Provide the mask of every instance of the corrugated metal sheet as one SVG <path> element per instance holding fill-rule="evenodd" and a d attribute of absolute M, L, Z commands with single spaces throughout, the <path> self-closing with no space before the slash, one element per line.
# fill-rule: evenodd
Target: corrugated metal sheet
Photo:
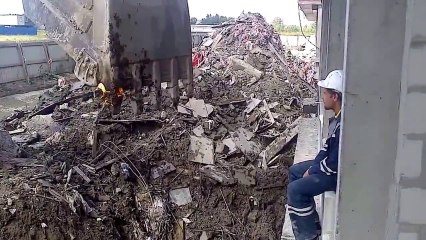
<path fill-rule="evenodd" d="M 6 42 L 0 43 L 0 56 L 8 56 L 0 58 L 0 84 L 24 80 L 41 76 L 47 73 L 53 73 L 57 74 L 64 73 L 72 73 L 75 65 L 73 60 L 67 55 L 63 49 L 58 46 L 55 42 L 47 41 L 42 41 L 40 42 L 30 42 L 18 43 Z"/>

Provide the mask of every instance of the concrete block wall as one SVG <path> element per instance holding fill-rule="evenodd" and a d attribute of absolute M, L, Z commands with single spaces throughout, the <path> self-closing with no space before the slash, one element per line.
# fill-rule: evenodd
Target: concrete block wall
<path fill-rule="evenodd" d="M 426 239 L 426 208 L 424 205 L 426 201 L 426 115 L 424 103 L 426 103 L 426 79 L 424 70 L 426 65 L 426 14 L 426 2 L 422 0 L 411 0 L 407 2 L 407 13 L 405 35 L 403 67 L 401 85 L 400 108 L 397 155 L 395 169 L 395 180 L 392 189 L 391 201 L 388 227 L 395 230 L 399 236 L 391 239 L 406 240 L 419 240 Z"/>

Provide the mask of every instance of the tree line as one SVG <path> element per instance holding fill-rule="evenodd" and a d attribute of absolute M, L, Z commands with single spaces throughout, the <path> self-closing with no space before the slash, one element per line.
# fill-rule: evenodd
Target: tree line
<path fill-rule="evenodd" d="M 277 32 L 282 34 L 286 34 L 293 35 L 293 34 L 297 35 L 301 35 L 302 31 L 301 33 L 300 25 L 286 25 L 283 20 L 283 19 L 278 17 L 273 20 L 272 25 Z M 314 22 L 313 24 L 302 26 L 303 33 L 307 35 L 311 35 L 315 33 L 316 31 L 316 25 Z"/>
<path fill-rule="evenodd" d="M 200 20 L 194 17 L 191 18 L 191 24 L 206 25 L 218 25 L 223 23 L 234 19 L 234 18 L 223 16 L 222 16 L 218 14 L 213 15 L 211 14 L 207 14 L 206 17 L 205 17 L 201 19 Z"/>

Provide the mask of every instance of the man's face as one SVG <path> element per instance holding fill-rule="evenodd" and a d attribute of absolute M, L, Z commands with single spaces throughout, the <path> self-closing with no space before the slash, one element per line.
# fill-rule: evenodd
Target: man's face
<path fill-rule="evenodd" d="M 333 93 L 331 93 L 333 92 L 326 89 L 323 89 L 322 99 L 324 104 L 324 106 L 326 110 L 330 110 L 334 109 L 334 107 L 337 101 L 338 101 L 338 97 L 337 94 Z"/>

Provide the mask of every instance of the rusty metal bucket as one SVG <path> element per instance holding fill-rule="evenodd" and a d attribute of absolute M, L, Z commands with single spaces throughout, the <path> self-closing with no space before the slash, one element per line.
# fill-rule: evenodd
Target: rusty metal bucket
<path fill-rule="evenodd" d="M 114 93 L 117 88 L 122 88 L 131 92 L 131 98 L 135 103 L 135 112 L 138 113 L 141 109 L 141 92 L 142 86 L 155 86 L 157 105 L 159 105 L 161 82 L 169 82 L 172 89 L 172 96 L 176 103 L 178 99 L 178 80 L 182 79 L 186 83 L 188 96 L 192 94 L 193 88 L 192 67 L 191 62 L 192 44 L 189 12 L 187 0 L 57 0 L 23 0 L 25 13 L 37 26 L 45 28 L 49 37 L 61 45 L 70 56 L 76 61 L 75 76 L 88 85 L 93 86 L 103 83 L 107 89 Z M 120 97 L 114 96 L 113 105 L 119 108 L 121 104 Z"/>

